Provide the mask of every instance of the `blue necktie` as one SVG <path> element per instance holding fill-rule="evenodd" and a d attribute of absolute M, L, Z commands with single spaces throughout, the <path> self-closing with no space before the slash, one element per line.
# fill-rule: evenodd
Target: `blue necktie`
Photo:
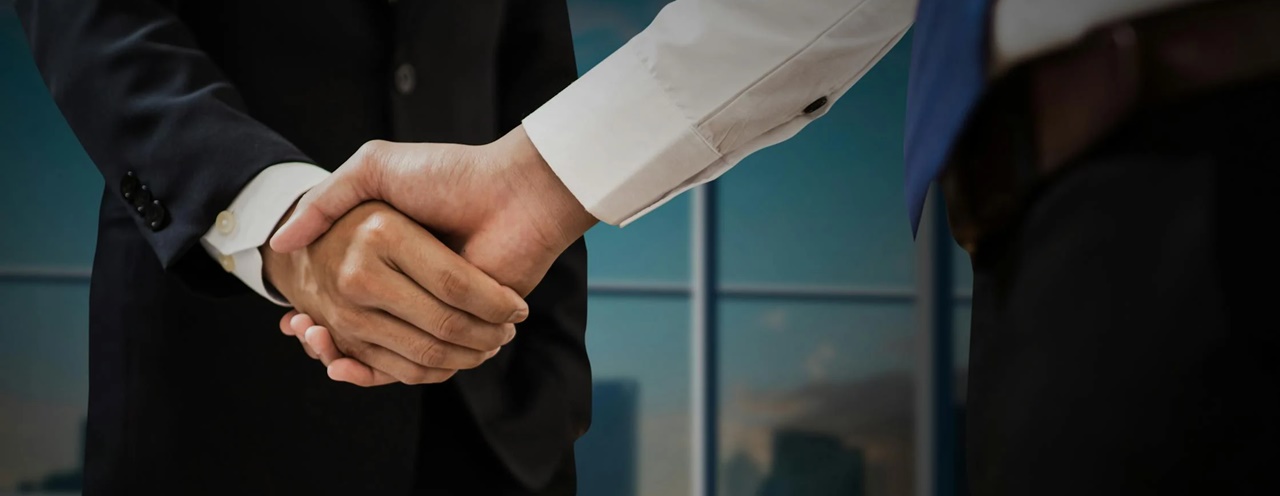
<path fill-rule="evenodd" d="M 941 172 L 954 143 L 962 130 L 968 116 L 981 96 L 986 82 L 986 59 L 989 0 L 920 0 L 913 35 L 913 51 L 909 77 L 905 136 L 906 195 L 913 236 L 917 231 L 925 198 L 930 184 Z"/>

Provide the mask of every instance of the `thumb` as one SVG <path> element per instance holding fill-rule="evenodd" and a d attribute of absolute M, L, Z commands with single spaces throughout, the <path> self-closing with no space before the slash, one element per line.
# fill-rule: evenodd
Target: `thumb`
<path fill-rule="evenodd" d="M 326 232 L 333 224 L 350 210 L 363 202 L 372 198 L 363 173 L 358 170 L 340 169 L 304 195 L 297 203 L 290 217 L 274 234 L 269 241 L 272 250 L 283 253 L 291 252 L 307 246 Z"/>

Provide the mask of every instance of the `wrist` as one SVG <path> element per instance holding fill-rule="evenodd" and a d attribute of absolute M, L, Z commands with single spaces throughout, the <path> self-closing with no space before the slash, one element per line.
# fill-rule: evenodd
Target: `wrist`
<path fill-rule="evenodd" d="M 262 272 L 263 282 L 267 290 L 272 292 L 289 300 L 282 288 L 292 273 L 293 265 L 293 256 L 305 250 L 300 250 L 293 252 L 277 252 L 270 247 L 270 243 L 265 243 L 258 248 L 262 261 Z M 296 206 L 296 202 L 284 214 L 272 230 L 272 235 L 290 218 Z"/>
<path fill-rule="evenodd" d="M 560 250 L 566 248 L 597 223 L 598 219 L 588 212 L 581 203 L 555 173 L 525 133 L 523 126 L 519 126 L 502 138 L 499 153 L 508 163 L 506 176 L 511 185 L 513 194 L 527 195 L 526 204 L 534 207 L 528 209 L 539 214 L 541 227 L 544 236 Z"/>

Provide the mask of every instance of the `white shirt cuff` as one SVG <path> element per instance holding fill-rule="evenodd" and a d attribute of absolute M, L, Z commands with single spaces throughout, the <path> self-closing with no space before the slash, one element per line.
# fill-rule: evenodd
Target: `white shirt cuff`
<path fill-rule="evenodd" d="M 202 246 L 227 271 L 233 274 L 256 292 L 276 304 L 288 307 L 289 303 L 278 295 L 266 289 L 263 276 L 263 265 L 259 248 L 266 243 L 280 220 L 297 199 L 329 176 L 329 172 L 312 164 L 300 163 L 283 163 L 267 167 L 251 181 L 227 208 L 219 214 L 214 224 L 201 239 Z"/>
<path fill-rule="evenodd" d="M 666 95 L 661 85 L 637 56 L 629 42 L 523 120 L 523 126 L 531 141 L 552 169 L 588 212 L 605 223 L 623 226 L 664 202 L 692 184 L 681 187 L 721 157 L 699 134 L 692 120 Z"/>

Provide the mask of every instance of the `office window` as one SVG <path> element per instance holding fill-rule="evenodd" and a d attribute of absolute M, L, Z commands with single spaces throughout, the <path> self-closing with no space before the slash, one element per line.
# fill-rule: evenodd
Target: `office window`
<path fill-rule="evenodd" d="M 588 271 L 590 279 L 598 285 L 608 285 L 612 283 L 639 283 L 661 286 L 684 284 L 689 280 L 689 234 L 690 198 L 686 195 L 672 200 L 658 210 L 630 225 L 624 230 L 613 228 L 594 228 L 587 236 L 590 261 Z"/>
<path fill-rule="evenodd" d="M 590 297 L 587 341 L 593 376 L 593 425 L 590 433 L 578 447 L 580 494 L 682 494 L 689 487 L 690 453 L 687 442 L 690 433 L 689 348 L 688 332 L 690 313 L 688 298 L 664 296 L 615 296 L 595 293 Z"/>
<path fill-rule="evenodd" d="M 593 305 L 587 337 L 597 378 L 596 425 L 579 443 L 579 469 L 591 494 L 751 496 L 785 494 L 957 494 L 939 466 L 957 459 L 942 447 L 954 433 L 953 405 L 935 404 L 964 396 L 944 387 L 961 387 L 966 358 L 933 331 L 967 332 L 958 324 L 934 328 L 937 318 L 955 321 L 951 298 L 924 305 L 931 282 L 949 279 L 959 288 L 968 288 L 964 273 L 947 279 L 953 266 L 968 267 L 941 243 L 914 243 L 910 237 L 902 191 L 902 135 L 909 39 L 893 51 L 824 117 L 795 138 L 752 155 L 709 189 L 686 195 L 623 230 L 601 225 L 588 234 Z M 581 73 L 588 69 L 646 25 L 663 1 L 578 0 L 570 2 Z M 680 423 L 645 395 L 666 393 L 675 369 L 688 372 L 683 389 L 691 394 Z M 656 440 L 645 443 L 647 425 L 668 425 L 686 435 L 679 448 Z M 677 334 L 671 312 L 651 311 L 656 298 L 685 302 L 687 321 Z M 644 461 L 673 455 L 690 465 L 677 473 Z M 626 406 L 628 393 L 640 396 L 633 413 L 607 407 L 601 396 Z M 636 334 L 639 327 L 690 344 L 682 347 Z M 931 260 L 924 275 L 915 272 L 921 259 Z M 619 433 L 625 425 L 636 425 L 634 437 Z M 632 455 L 638 459 L 631 470 L 620 469 Z M 956 369 L 933 374 L 938 363 Z M 641 438 L 635 449 L 625 440 Z"/>
<path fill-rule="evenodd" d="M 914 315 L 911 303 L 866 303 L 796 299 L 725 298 L 720 305 L 720 401 L 718 428 L 720 454 L 719 479 L 721 495 L 794 494 L 817 495 L 909 495 L 913 486 Z"/>
<path fill-rule="evenodd" d="M 756 284 L 854 287 L 896 290 L 910 289 L 914 284 L 913 260 L 914 250 L 907 218 L 902 182 L 902 148 L 909 45 L 899 45 L 822 116 L 794 138 L 751 155 L 717 182 L 719 249 L 716 254 L 722 285 Z"/>

